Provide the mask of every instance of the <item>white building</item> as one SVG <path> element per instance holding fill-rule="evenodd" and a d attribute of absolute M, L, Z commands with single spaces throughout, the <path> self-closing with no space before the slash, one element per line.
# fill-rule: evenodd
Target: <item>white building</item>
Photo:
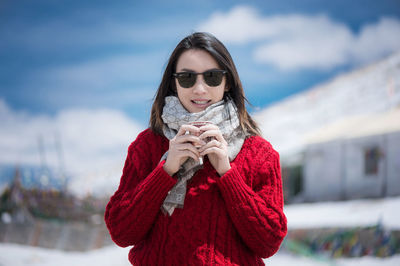
<path fill-rule="evenodd" d="M 355 116 L 347 118 L 326 126 L 308 135 L 306 139 L 306 147 L 303 159 L 303 187 L 302 198 L 307 201 L 328 200 L 338 200 L 371 197 L 382 197 L 400 195 L 400 109 L 397 109 L 378 114 Z"/>
<path fill-rule="evenodd" d="M 399 135 L 400 129 L 399 111 L 400 103 L 400 51 L 383 60 L 350 72 L 339 75 L 331 80 L 279 102 L 253 115 L 259 124 L 264 136 L 281 155 L 285 199 L 289 202 L 301 201 L 334 200 L 364 197 L 375 197 L 400 195 L 399 175 L 400 155 Z"/>

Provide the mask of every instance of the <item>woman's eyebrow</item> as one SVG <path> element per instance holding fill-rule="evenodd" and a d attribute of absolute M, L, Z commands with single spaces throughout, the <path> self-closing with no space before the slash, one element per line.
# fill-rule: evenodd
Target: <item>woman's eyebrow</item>
<path fill-rule="evenodd" d="M 181 69 L 183 70 L 179 70 L 182 72 L 196 72 L 194 70 L 186 68 Z"/>
<path fill-rule="evenodd" d="M 191 69 L 185 68 L 182 69 L 178 72 L 192 72 L 197 73 L 197 72 Z M 219 68 L 213 67 L 215 68 L 211 68 L 204 71 L 204 72 L 214 70 L 220 70 Z"/>

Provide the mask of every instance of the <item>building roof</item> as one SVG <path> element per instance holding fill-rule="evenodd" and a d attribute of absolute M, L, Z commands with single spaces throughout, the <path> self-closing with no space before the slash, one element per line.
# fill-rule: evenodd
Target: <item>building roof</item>
<path fill-rule="evenodd" d="M 381 113 L 367 114 L 347 117 L 327 125 L 310 133 L 305 136 L 305 143 L 309 144 L 325 142 L 341 139 L 348 139 L 376 135 L 380 135 L 395 132 L 400 132 L 400 107 Z"/>

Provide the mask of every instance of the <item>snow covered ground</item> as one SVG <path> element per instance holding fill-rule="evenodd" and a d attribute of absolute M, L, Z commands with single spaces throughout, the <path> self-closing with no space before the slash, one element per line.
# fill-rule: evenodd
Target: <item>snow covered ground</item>
<path fill-rule="evenodd" d="M 344 227 L 373 226 L 379 223 L 388 229 L 393 229 L 400 230 L 400 201 L 400 197 L 391 197 L 393 198 L 371 199 L 356 200 L 340 202 L 331 202 L 309 203 L 290 205 L 286 205 L 284 211 L 288 220 L 288 227 L 292 229 L 301 228 Z"/>
<path fill-rule="evenodd" d="M 130 265 L 128 261 L 128 248 L 123 249 L 115 246 L 112 246 L 93 251 L 83 253 L 77 252 L 68 252 L 23 246 L 12 244 L 0 244 L 0 265 L 3 266 L 57 266 L 121 266 L 126 266 Z M 311 258 L 297 256 L 283 252 L 279 252 L 271 258 L 265 260 L 266 265 L 279 265 L 313 266 L 334 265 L 347 266 L 358 265 L 356 266 L 400 265 L 400 255 L 395 256 L 383 259 L 368 257 L 347 259 L 343 259 L 328 261 L 311 259 Z"/>
<path fill-rule="evenodd" d="M 284 209 L 287 216 L 289 228 L 296 228 L 356 226 L 364 226 L 375 225 L 380 221 L 385 228 L 396 229 L 400 229 L 400 215 L 398 211 L 400 208 L 400 197 L 391 198 L 368 200 L 356 200 L 344 202 L 331 202 L 289 205 Z M 129 248 L 120 248 L 116 246 L 112 246 L 88 252 L 68 252 L 57 250 L 53 250 L 10 244 L 0 243 L 0 266 L 47 266 L 82 265 L 89 266 L 91 265 L 102 266 L 110 265 L 117 266 L 129 265 L 128 259 L 128 254 Z M 282 250 L 271 258 L 265 260 L 266 265 L 285 265 L 308 266 L 333 265 L 347 266 L 400 265 L 400 255 L 382 259 L 373 257 L 351 258 L 331 260 L 318 260 L 306 257 L 302 257 L 288 253 Z"/>

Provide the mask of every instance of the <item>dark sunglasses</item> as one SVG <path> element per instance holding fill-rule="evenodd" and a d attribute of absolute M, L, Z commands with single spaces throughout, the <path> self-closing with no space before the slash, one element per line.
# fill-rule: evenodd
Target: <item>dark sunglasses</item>
<path fill-rule="evenodd" d="M 181 87 L 186 88 L 190 88 L 194 86 L 196 82 L 197 76 L 198 75 L 203 75 L 203 78 L 205 82 L 208 86 L 215 87 L 220 85 L 222 81 L 223 77 L 227 72 L 228 71 L 215 69 L 216 70 L 209 70 L 202 73 L 190 72 L 184 72 L 174 73 L 173 75 L 178 81 Z"/>

